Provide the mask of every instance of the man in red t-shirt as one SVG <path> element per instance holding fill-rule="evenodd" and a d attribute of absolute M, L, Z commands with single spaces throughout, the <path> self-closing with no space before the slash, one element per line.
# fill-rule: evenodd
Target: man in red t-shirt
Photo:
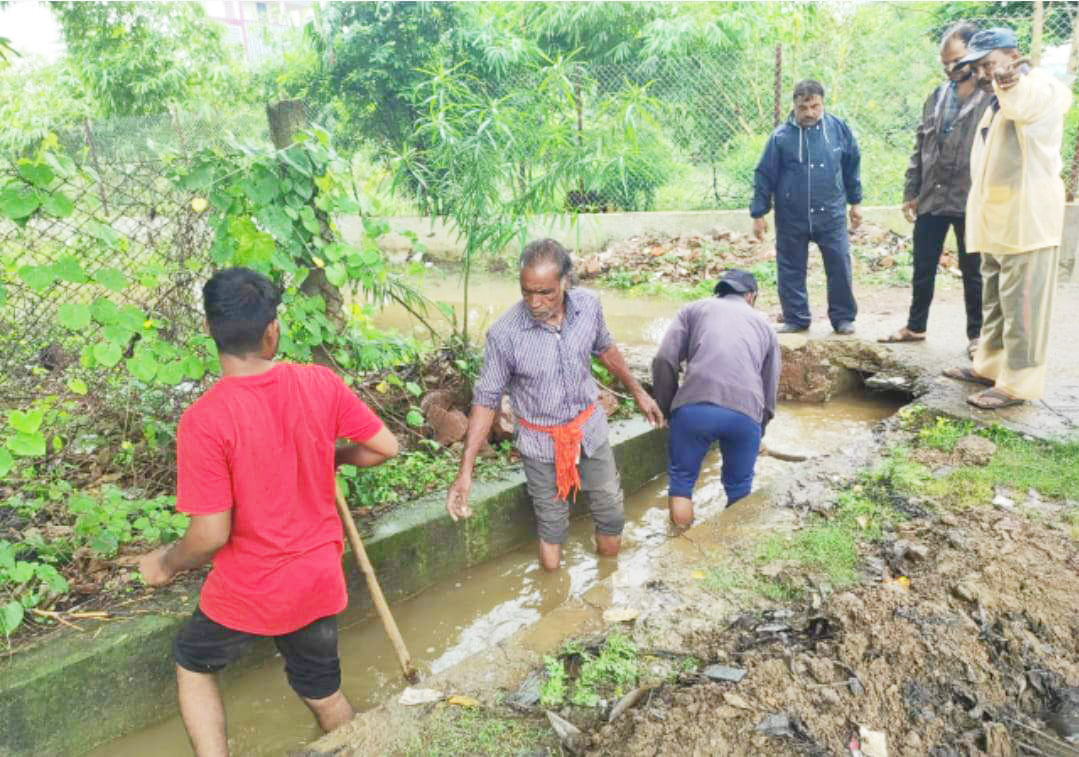
<path fill-rule="evenodd" d="M 178 634 L 174 644 L 181 714 L 197 756 L 228 755 L 224 709 L 214 674 L 242 655 L 257 636 L 272 637 L 283 657 L 289 682 L 327 732 L 352 719 L 354 711 L 341 691 L 336 617 L 348 604 L 342 565 L 343 531 L 335 506 L 335 465 L 347 463 L 361 467 L 375 466 L 398 453 L 397 439 L 332 370 L 319 366 L 273 362 L 280 336 L 276 312 L 281 293 L 268 278 L 242 267 L 218 271 L 202 288 L 207 326 L 218 348 L 222 377 L 181 415 L 177 434 L 177 509 L 192 516 L 183 539 L 141 557 L 140 568 L 145 582 L 156 587 L 169 582 L 176 573 L 212 562 L 194 614 Z M 354 443 L 335 448 L 337 439 Z"/>

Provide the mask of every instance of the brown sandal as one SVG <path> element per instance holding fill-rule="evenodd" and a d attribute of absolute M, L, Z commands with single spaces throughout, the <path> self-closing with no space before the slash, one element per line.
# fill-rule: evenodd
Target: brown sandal
<path fill-rule="evenodd" d="M 918 342 L 925 341 L 926 337 L 925 332 L 914 332 L 904 327 L 892 334 L 878 339 L 878 343 L 899 343 Z"/>
<path fill-rule="evenodd" d="M 967 398 L 967 402 L 973 406 L 983 410 L 997 410 L 1008 407 L 1024 404 L 1025 400 L 1013 397 L 996 388 L 990 388 Z"/>
<path fill-rule="evenodd" d="M 941 375 L 951 379 L 968 382 L 988 387 L 993 387 L 995 382 L 974 372 L 972 369 L 965 367 L 957 367 L 944 370 Z"/>

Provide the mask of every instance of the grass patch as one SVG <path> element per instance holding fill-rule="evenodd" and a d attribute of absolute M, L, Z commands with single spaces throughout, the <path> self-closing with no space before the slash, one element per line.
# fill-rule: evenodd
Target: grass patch
<path fill-rule="evenodd" d="M 958 441 L 965 436 L 969 435 L 975 431 L 975 424 L 969 421 L 960 421 L 944 416 L 937 416 L 934 421 L 921 427 L 918 431 L 918 437 L 923 446 L 950 452 L 954 449 Z"/>
<path fill-rule="evenodd" d="M 636 645 L 625 635 L 615 632 L 610 634 L 595 655 L 579 642 L 572 641 L 563 646 L 558 656 L 545 656 L 544 661 L 546 679 L 541 688 L 541 704 L 546 707 L 556 707 L 568 700 L 573 705 L 584 707 L 595 707 L 599 705 L 601 698 L 618 699 L 637 683 L 640 671 L 640 665 Z M 573 668 L 577 669 L 575 677 L 570 672 Z"/>
<path fill-rule="evenodd" d="M 412 757 L 458 757 L 462 755 L 509 755 L 534 752 L 546 748 L 553 754 L 558 754 L 558 741 L 552 730 L 531 719 L 504 717 L 479 709 L 439 705 L 427 720 L 422 734 L 415 736 L 404 753 Z"/>
<path fill-rule="evenodd" d="M 718 566 L 709 570 L 703 582 L 705 588 L 719 594 L 738 594 L 745 593 L 758 595 L 777 603 L 792 601 L 801 595 L 801 588 L 780 579 L 773 579 L 756 575 L 740 569 L 727 566 Z"/>
<path fill-rule="evenodd" d="M 819 519 L 811 525 L 791 534 L 770 536 L 758 544 L 755 556 L 756 563 L 764 564 L 780 561 L 792 561 L 826 577 L 833 587 L 849 585 L 858 579 L 857 566 L 856 539 L 854 531 L 844 524 Z"/>
<path fill-rule="evenodd" d="M 1055 499 L 1079 499 L 1079 438 L 1056 442 L 1029 439 L 1000 426 L 976 427 L 971 422 L 942 417 L 929 420 L 923 408 L 923 412 L 911 411 L 900 419 L 905 428 L 915 431 L 920 446 L 947 451 L 953 450 L 959 439 L 973 432 L 996 443 L 997 451 L 987 466 L 960 466 L 938 478 L 927 477 L 910 482 L 912 490 L 940 500 L 942 504 L 955 508 L 965 508 L 989 503 L 993 499 L 995 486 L 1004 486 L 1019 492 L 1034 488 L 1042 496 Z"/>

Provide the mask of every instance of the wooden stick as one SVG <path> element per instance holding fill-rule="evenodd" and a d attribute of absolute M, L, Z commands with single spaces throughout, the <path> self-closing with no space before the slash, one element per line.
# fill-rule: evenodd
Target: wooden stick
<path fill-rule="evenodd" d="M 375 607 L 398 657 L 405 678 L 411 683 L 418 681 L 418 675 L 379 584 L 363 544 L 354 520 L 341 491 L 335 484 L 335 491 L 337 506 L 351 546 L 361 571 L 364 576 Z"/>
<path fill-rule="evenodd" d="M 65 619 L 58 612 L 42 610 L 35 608 L 30 611 L 39 616 L 50 618 L 64 625 L 79 631 L 84 632 L 83 628 Z"/>

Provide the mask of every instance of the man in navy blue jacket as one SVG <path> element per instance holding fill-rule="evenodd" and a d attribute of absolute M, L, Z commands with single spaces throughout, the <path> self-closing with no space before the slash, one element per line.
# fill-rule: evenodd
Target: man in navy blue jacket
<path fill-rule="evenodd" d="M 821 251 L 827 277 L 828 317 L 836 334 L 853 334 L 857 308 L 852 289 L 851 261 L 845 211 L 848 203 L 851 228 L 857 228 L 861 221 L 862 190 L 859 176 L 860 156 L 858 145 L 846 122 L 824 112 L 823 85 L 810 79 L 798 83 L 793 91 L 794 109 L 788 121 L 775 129 L 755 170 L 754 195 L 750 209 L 756 237 L 762 240 L 768 225 L 764 216 L 775 206 L 778 289 L 784 322 L 777 330 L 784 333 L 808 331 L 811 319 L 806 289 L 806 274 L 809 242 L 816 242 Z"/>

